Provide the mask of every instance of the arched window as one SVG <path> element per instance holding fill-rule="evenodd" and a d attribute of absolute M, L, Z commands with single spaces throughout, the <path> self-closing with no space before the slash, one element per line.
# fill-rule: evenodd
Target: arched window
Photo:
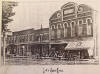
<path fill-rule="evenodd" d="M 61 29 L 61 24 L 58 24 L 58 29 Z"/>
<path fill-rule="evenodd" d="M 79 20 L 79 24 L 82 24 L 82 20 Z"/>
<path fill-rule="evenodd" d="M 90 25 L 92 24 L 92 19 L 90 18 L 87 19 L 87 24 Z"/>
<path fill-rule="evenodd" d="M 91 17 L 90 19 L 89 17 L 87 20 L 87 26 L 88 24 L 87 29 L 87 35 L 92 35 L 93 33 L 92 21 Z"/>
<path fill-rule="evenodd" d="M 67 28 L 68 26 L 68 24 L 66 23 L 64 23 L 64 28 Z"/>
<path fill-rule="evenodd" d="M 70 24 L 70 22 L 69 22 L 67 27 L 71 27 Z"/>
<path fill-rule="evenodd" d="M 79 20 L 78 23 L 79 26 L 82 26 L 83 22 L 83 20 Z"/>
<path fill-rule="evenodd" d="M 75 22 L 73 20 L 71 23 L 72 27 L 75 27 Z"/>
<path fill-rule="evenodd" d="M 51 27 L 53 31 L 55 28 L 55 26 L 53 25 Z"/>
<path fill-rule="evenodd" d="M 75 32 L 76 34 L 75 29 L 75 21 L 72 21 L 71 24 L 71 37 L 75 37 Z"/>

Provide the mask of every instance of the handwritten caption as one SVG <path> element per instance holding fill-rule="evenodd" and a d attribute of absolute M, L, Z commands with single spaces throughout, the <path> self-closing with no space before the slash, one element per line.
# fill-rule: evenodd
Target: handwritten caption
<path fill-rule="evenodd" d="M 52 73 L 50 74 L 54 73 L 59 74 L 62 72 L 64 72 L 63 69 L 57 68 L 43 68 L 43 74 L 45 74 Z"/>

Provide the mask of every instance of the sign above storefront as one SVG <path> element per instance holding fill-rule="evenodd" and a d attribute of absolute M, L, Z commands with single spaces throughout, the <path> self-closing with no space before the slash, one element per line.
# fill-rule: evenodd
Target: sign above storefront
<path fill-rule="evenodd" d="M 95 47 L 94 46 L 94 42 L 92 41 L 79 41 L 75 42 L 68 42 L 68 44 L 65 48 L 65 50 L 68 50 L 71 49 L 69 50 L 73 49 L 71 50 L 75 49 L 73 50 L 78 49 L 91 48 Z"/>

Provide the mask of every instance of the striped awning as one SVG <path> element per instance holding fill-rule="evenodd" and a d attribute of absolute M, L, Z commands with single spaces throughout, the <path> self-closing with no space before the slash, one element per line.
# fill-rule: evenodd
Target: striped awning
<path fill-rule="evenodd" d="M 82 49 L 86 48 L 86 49 L 95 47 L 94 46 L 94 42 L 92 41 L 77 41 L 75 42 L 68 42 L 68 44 L 65 48 L 65 50 L 73 50 L 80 49 L 78 50 Z"/>

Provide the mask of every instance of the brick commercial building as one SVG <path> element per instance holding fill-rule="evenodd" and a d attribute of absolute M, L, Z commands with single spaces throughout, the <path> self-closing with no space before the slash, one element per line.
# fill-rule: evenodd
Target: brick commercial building
<path fill-rule="evenodd" d="M 96 35 L 94 29 L 95 29 L 94 13 L 93 9 L 86 5 L 82 4 L 79 5 L 75 3 L 71 2 L 70 2 L 63 5 L 60 10 L 58 10 L 54 13 L 53 13 L 49 19 L 49 28 L 42 28 L 37 30 L 31 29 L 14 32 L 13 32 L 12 36 L 8 37 L 7 41 L 7 45 L 6 54 L 10 54 L 16 56 L 30 56 L 33 58 L 38 57 L 42 57 L 63 58 L 69 60 L 75 60 L 95 58 L 97 56 L 96 43 Z"/>
<path fill-rule="evenodd" d="M 67 43 L 67 46 L 65 48 L 65 53 L 64 51 L 65 57 L 67 57 L 69 59 L 75 59 L 73 58 L 83 59 L 87 59 L 96 57 L 95 38 L 94 39 L 95 35 L 92 33 L 94 33 L 93 28 L 94 30 L 94 16 L 93 18 L 94 13 L 93 9 L 88 6 L 84 4 L 81 4 L 79 5 L 75 3 L 71 2 L 64 4 L 61 8 L 61 9 L 57 11 L 50 17 L 49 21 L 49 25 L 50 39 L 51 43 Z"/>
<path fill-rule="evenodd" d="M 13 34 L 7 38 L 7 45 L 6 54 L 10 54 L 14 56 L 30 56 L 34 55 L 39 54 L 44 51 L 45 51 L 45 48 L 48 49 L 48 46 L 46 45 L 45 44 L 49 42 L 49 28 L 44 28 L 40 29 L 36 29 L 38 30 L 30 29 L 24 30 L 11 33 Z M 42 48 L 42 50 L 40 53 L 40 48 L 39 47 L 43 44 L 44 44 Z M 42 53 L 45 54 L 45 53 L 46 52 Z"/>

